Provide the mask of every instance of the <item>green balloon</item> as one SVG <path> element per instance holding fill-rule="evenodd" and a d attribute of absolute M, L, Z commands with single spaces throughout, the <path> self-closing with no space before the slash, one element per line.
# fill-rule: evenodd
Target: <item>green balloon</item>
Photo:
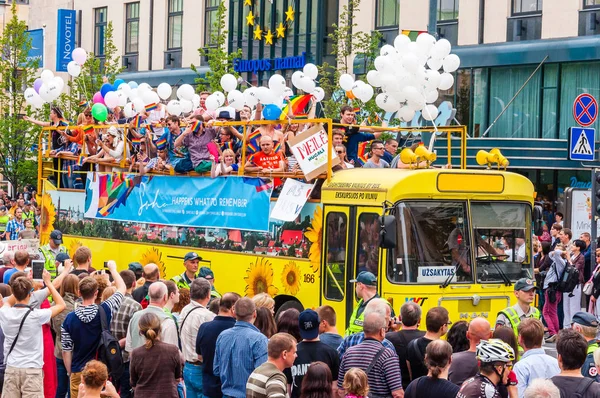
<path fill-rule="evenodd" d="M 107 119 L 108 115 L 108 111 L 106 106 L 102 104 L 98 103 L 97 103 L 92 106 L 92 107 L 91 111 L 94 118 L 100 122 L 104 122 Z"/>

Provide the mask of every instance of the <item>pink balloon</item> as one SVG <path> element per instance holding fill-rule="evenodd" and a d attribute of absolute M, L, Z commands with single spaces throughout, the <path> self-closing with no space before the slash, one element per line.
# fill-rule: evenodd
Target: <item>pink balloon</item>
<path fill-rule="evenodd" d="M 93 96 L 93 102 L 94 104 L 99 103 L 105 105 L 104 99 L 103 98 L 100 92 L 96 92 Z"/>

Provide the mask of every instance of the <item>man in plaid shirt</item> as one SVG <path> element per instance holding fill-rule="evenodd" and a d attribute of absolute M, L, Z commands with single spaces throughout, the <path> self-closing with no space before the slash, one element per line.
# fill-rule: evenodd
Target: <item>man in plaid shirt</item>
<path fill-rule="evenodd" d="M 118 311 L 112 318 L 110 328 L 115 338 L 119 340 L 124 363 L 120 386 L 121 386 L 121 398 L 128 398 L 132 396 L 131 392 L 129 366 L 129 353 L 124 350 L 128 325 L 134 313 L 143 309 L 141 304 L 134 300 L 132 296 L 132 291 L 136 284 L 136 280 L 134 272 L 128 269 L 119 272 L 127 288 L 126 293 L 122 301 Z"/>
<path fill-rule="evenodd" d="M 6 232 L 9 240 L 18 240 L 19 236 L 19 232 L 25 229 L 23 221 L 23 213 L 22 209 L 17 207 L 14 213 L 15 217 L 7 223 L 6 228 Z"/>

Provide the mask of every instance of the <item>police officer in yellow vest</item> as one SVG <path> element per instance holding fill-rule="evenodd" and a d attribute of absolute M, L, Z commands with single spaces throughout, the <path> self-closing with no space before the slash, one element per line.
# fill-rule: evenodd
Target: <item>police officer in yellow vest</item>
<path fill-rule="evenodd" d="M 213 271 L 210 268 L 206 267 L 201 267 L 198 276 L 204 278 L 210 282 L 211 286 L 211 296 L 210 301 L 217 298 L 221 298 L 221 296 L 216 290 L 214 286 L 214 280 L 215 280 Z"/>
<path fill-rule="evenodd" d="M 517 299 L 517 303 L 514 306 L 508 307 L 499 312 L 497 318 L 495 327 L 497 328 L 502 326 L 512 328 L 517 338 L 518 338 L 518 326 L 523 319 L 530 318 L 540 319 L 540 311 L 534 306 L 532 304 L 535 298 L 535 287 L 533 281 L 528 278 L 521 278 L 514 284 L 514 293 Z"/>
<path fill-rule="evenodd" d="M 357 275 L 356 279 L 349 281 L 352 283 L 356 283 L 355 290 L 357 295 L 360 299 L 357 306 L 351 316 L 349 326 L 345 333 L 346 336 L 362 332 L 363 331 L 364 311 L 369 301 L 375 298 L 381 297 L 377 293 L 377 278 L 373 273 L 366 271 L 362 271 Z"/>
<path fill-rule="evenodd" d="M 202 259 L 197 253 L 193 252 L 188 252 L 184 257 L 184 265 L 186 269 L 183 273 L 172 278 L 171 280 L 176 283 L 178 288 L 187 288 L 189 289 L 194 279 L 198 277 L 197 273 L 199 267 L 199 263 Z"/>
<path fill-rule="evenodd" d="M 64 253 L 68 254 L 68 251 L 64 245 L 62 245 L 63 241 L 62 236 L 62 232 L 58 230 L 53 230 L 50 235 L 50 238 L 48 243 L 39 249 L 44 257 L 45 264 L 45 268 L 51 275 L 53 279 L 58 275 L 56 263 L 56 256 L 60 253 Z"/>

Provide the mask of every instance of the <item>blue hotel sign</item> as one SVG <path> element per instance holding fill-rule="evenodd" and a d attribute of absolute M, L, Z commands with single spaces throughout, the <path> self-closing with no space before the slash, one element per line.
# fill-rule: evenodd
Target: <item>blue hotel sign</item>
<path fill-rule="evenodd" d="M 278 58 L 267 59 L 247 60 L 238 58 L 234 60 L 234 69 L 236 73 L 251 72 L 255 73 L 265 71 L 270 71 L 290 69 L 300 69 L 304 67 L 306 63 L 306 54 L 304 51 L 301 55 Z"/>
<path fill-rule="evenodd" d="M 31 62 L 38 61 L 38 67 L 43 69 L 44 65 L 43 53 L 44 47 L 44 38 L 43 29 L 36 29 L 34 30 L 29 30 L 26 32 L 29 36 L 31 40 L 31 47 L 28 53 L 27 62 Z"/>
<path fill-rule="evenodd" d="M 60 9 L 58 11 L 57 36 L 57 44 L 56 67 L 56 72 L 66 72 L 68 63 L 72 60 L 72 52 L 75 48 L 76 10 Z"/>

